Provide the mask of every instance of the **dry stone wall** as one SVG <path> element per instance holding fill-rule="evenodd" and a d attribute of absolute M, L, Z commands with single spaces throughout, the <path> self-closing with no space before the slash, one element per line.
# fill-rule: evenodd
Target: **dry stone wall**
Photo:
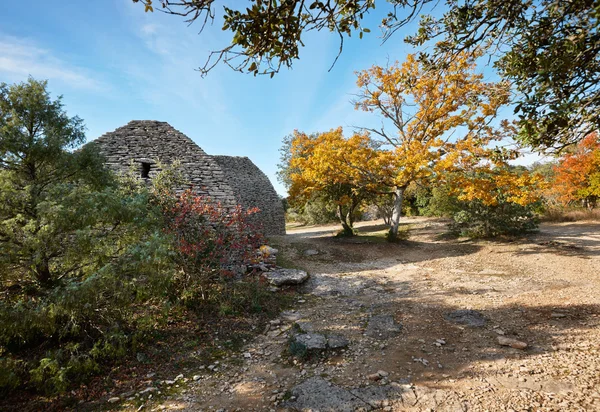
<path fill-rule="evenodd" d="M 137 120 L 106 134 L 91 142 L 99 147 L 107 162 L 107 166 L 116 172 L 127 172 L 132 166 L 140 178 L 151 179 L 160 171 L 159 163 L 168 165 L 178 160 L 188 185 L 176 188 L 178 193 L 191 187 L 198 194 L 207 196 L 227 207 L 232 207 L 240 203 L 244 208 L 257 207 L 262 211 L 253 218 L 263 226 L 265 234 L 270 235 L 285 234 L 285 227 L 283 207 L 268 178 L 247 158 L 208 155 L 188 137 L 165 122 L 145 120 Z"/>
<path fill-rule="evenodd" d="M 236 196 L 236 202 L 246 209 L 253 207 L 258 207 L 260 211 L 252 219 L 263 226 L 265 233 L 275 235 L 285 234 L 285 221 L 284 212 L 281 200 L 274 189 L 266 175 L 247 157 L 221 156 L 214 156 L 214 158 L 225 174 L 227 181 L 232 188 Z"/>

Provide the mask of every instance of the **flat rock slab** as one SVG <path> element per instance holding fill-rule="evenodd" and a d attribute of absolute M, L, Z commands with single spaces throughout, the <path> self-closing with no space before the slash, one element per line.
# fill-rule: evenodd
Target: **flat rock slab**
<path fill-rule="evenodd" d="M 349 391 L 354 395 L 374 408 L 381 408 L 386 406 L 390 406 L 394 404 L 402 401 L 402 393 L 406 390 L 399 384 L 393 383 L 389 385 L 379 386 L 370 386 L 354 389 Z"/>
<path fill-rule="evenodd" d="M 328 348 L 333 349 L 339 349 L 346 348 L 349 344 L 350 343 L 348 339 L 341 335 L 334 334 L 331 334 L 327 335 L 327 344 Z"/>
<path fill-rule="evenodd" d="M 305 347 L 309 351 L 314 351 L 325 350 L 327 347 L 327 338 L 323 335 L 315 333 L 307 333 L 305 334 L 300 334 L 295 336 L 294 339 L 295 342 Z"/>
<path fill-rule="evenodd" d="M 320 377 L 313 377 L 296 386 L 291 389 L 291 393 L 296 399 L 293 401 L 288 401 L 286 405 L 293 410 L 305 412 L 354 412 L 360 408 L 367 411 L 372 409 L 371 405 L 362 400 L 348 391 L 340 387 L 330 383 Z"/>
<path fill-rule="evenodd" d="M 362 277 L 358 276 L 345 276 L 329 274 L 313 274 L 303 287 L 305 291 L 314 295 L 323 297 L 330 296 L 349 296 L 362 295 L 367 288 L 378 284 L 372 280 L 366 280 Z"/>
<path fill-rule="evenodd" d="M 402 329 L 402 325 L 394 320 L 393 315 L 377 315 L 370 318 L 365 332 L 367 336 L 378 339 L 387 339 L 396 336 L 400 333 Z"/>
<path fill-rule="evenodd" d="M 297 285 L 301 284 L 306 281 L 309 277 L 308 273 L 304 271 L 297 269 L 279 269 L 269 272 L 265 272 L 264 275 L 269 281 L 272 285 L 276 286 L 293 285 Z"/>
<path fill-rule="evenodd" d="M 311 333 L 301 333 L 294 336 L 292 342 L 296 345 L 301 345 L 307 351 L 322 351 L 326 349 L 337 349 L 346 348 L 349 344 L 349 340 L 343 336 L 334 334 L 329 334 L 327 335 L 320 333 L 309 332 Z"/>
<path fill-rule="evenodd" d="M 306 333 L 311 332 L 315 332 L 315 328 L 314 328 L 313 324 L 307 321 L 299 321 L 295 323 L 295 327 L 300 331 Z"/>
<path fill-rule="evenodd" d="M 487 322 L 486 318 L 484 317 L 482 313 L 474 310 L 457 310 L 445 314 L 444 318 L 449 321 L 455 323 L 471 327 L 483 327 Z"/>
<path fill-rule="evenodd" d="M 294 310 L 287 310 L 282 312 L 281 311 L 280 317 L 284 320 L 290 322 L 295 322 L 301 319 L 302 319 L 303 315 L 301 313 Z"/>
<path fill-rule="evenodd" d="M 314 249 L 309 249 L 304 252 L 305 257 L 306 256 L 314 256 L 319 254 L 319 251 L 318 251 Z"/>

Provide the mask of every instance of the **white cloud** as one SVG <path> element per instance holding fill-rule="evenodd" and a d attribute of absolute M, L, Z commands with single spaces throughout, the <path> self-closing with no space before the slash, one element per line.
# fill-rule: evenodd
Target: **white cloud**
<path fill-rule="evenodd" d="M 511 164 L 516 165 L 529 166 L 534 163 L 539 162 L 543 163 L 545 162 L 549 162 L 553 160 L 553 157 L 545 156 L 541 154 L 529 151 L 523 151 L 520 157 L 510 162 Z"/>
<path fill-rule="evenodd" d="M 176 19 L 159 22 L 155 21 L 147 22 L 148 14 L 132 17 L 132 26 L 133 34 L 144 43 L 145 49 L 150 55 L 144 55 L 144 63 L 136 62 L 130 62 L 124 65 L 123 70 L 130 76 L 148 86 L 140 88 L 142 94 L 147 101 L 155 104 L 162 105 L 166 102 L 178 102 L 196 110 L 210 110 L 220 117 L 229 111 L 225 86 L 221 80 L 218 72 L 211 73 L 210 80 L 201 78 L 200 73 L 196 69 L 199 65 L 200 53 L 196 52 L 200 47 L 202 43 L 196 34 Z"/>
<path fill-rule="evenodd" d="M 105 89 L 104 85 L 87 70 L 69 63 L 55 56 L 51 50 L 45 49 L 27 40 L 0 34 L 0 73 L 14 80 L 21 80 L 25 77 L 30 75 L 36 78 L 60 81 L 74 88 L 94 90 L 100 90 Z"/>
<path fill-rule="evenodd" d="M 140 30 L 144 35 L 151 35 L 155 33 L 159 30 L 159 26 L 157 24 L 151 23 L 147 23 L 142 26 Z"/>

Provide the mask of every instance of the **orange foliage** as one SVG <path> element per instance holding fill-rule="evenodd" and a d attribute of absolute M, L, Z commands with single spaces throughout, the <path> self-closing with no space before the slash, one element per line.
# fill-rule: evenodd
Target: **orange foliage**
<path fill-rule="evenodd" d="M 354 205 L 369 193 L 386 192 L 395 194 L 394 214 L 391 234 L 397 230 L 404 190 L 412 181 L 448 180 L 461 200 L 479 200 L 490 206 L 497 204 L 499 195 L 505 201 L 525 205 L 538 201 L 542 178 L 525 172 L 517 173 L 508 167 L 507 161 L 516 157 L 516 152 L 495 147 L 493 143 L 514 132 L 512 125 L 505 121 L 498 127 L 489 126 L 500 107 L 509 102 L 509 86 L 506 82 L 488 83 L 483 81 L 483 76 L 474 72 L 476 56 L 464 54 L 457 57 L 443 69 L 434 70 L 411 54 L 404 63 L 385 68 L 374 66 L 359 73 L 357 81 L 360 92 L 354 104 L 356 109 L 378 113 L 384 117 L 387 126 L 393 125 L 392 133 L 385 129 L 366 129 L 369 133 L 357 133 L 345 139 L 341 128 L 314 135 L 308 135 L 295 131 L 291 145 L 290 172 L 291 183 L 290 194 L 292 199 L 307 199 L 315 193 L 326 193 L 340 205 Z"/>
<path fill-rule="evenodd" d="M 468 201 L 480 200 L 485 206 L 495 206 L 502 202 L 508 202 L 526 206 L 540 200 L 546 183 L 542 176 L 524 171 L 519 173 L 506 167 L 498 167 L 483 166 L 475 168 L 471 173 L 461 173 L 453 174 L 451 181 L 453 194 L 457 195 L 459 200 Z"/>
<path fill-rule="evenodd" d="M 318 193 L 329 193 L 331 198 L 340 204 L 347 204 L 353 196 L 358 197 L 362 196 L 367 192 L 375 189 L 374 179 L 369 179 L 370 174 L 374 177 L 378 175 L 374 167 L 377 162 L 377 154 L 367 133 L 356 133 L 349 138 L 343 136 L 342 127 L 323 133 L 308 135 L 298 131 L 294 131 L 291 144 L 290 173 L 291 185 L 289 191 L 292 200 L 305 200 Z"/>
<path fill-rule="evenodd" d="M 600 137 L 598 132 L 593 132 L 580 142 L 572 153 L 568 153 L 561 158 L 559 163 L 554 169 L 556 174 L 553 184 L 553 189 L 558 195 L 559 201 L 566 205 L 575 201 L 586 201 L 588 205 L 593 206 L 600 195 Z"/>
<path fill-rule="evenodd" d="M 506 83 L 485 83 L 481 74 L 474 73 L 476 56 L 464 54 L 457 57 L 443 70 L 434 70 L 414 55 L 409 55 L 403 64 L 398 63 L 386 68 L 374 66 L 359 73 L 357 83 L 361 90 L 355 105 L 356 109 L 379 113 L 393 125 L 393 131 L 370 129 L 372 133 L 380 138 L 390 148 L 382 153 L 381 163 L 387 163 L 389 167 L 380 169 L 384 172 L 383 180 L 390 186 L 402 188 L 414 181 L 477 165 L 482 158 L 491 158 L 494 151 L 487 147 L 492 140 L 499 140 L 510 125 L 504 123 L 502 128 L 492 128 L 489 123 L 500 107 L 508 102 L 510 86 Z M 506 152 L 504 157 L 510 157 L 512 153 Z"/>

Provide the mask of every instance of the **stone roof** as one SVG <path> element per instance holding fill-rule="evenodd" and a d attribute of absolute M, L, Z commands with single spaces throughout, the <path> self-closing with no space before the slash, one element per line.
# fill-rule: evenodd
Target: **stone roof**
<path fill-rule="evenodd" d="M 285 226 L 283 206 L 267 176 L 246 157 L 214 156 L 208 155 L 188 137 L 165 122 L 146 120 L 133 120 L 126 125 L 106 134 L 90 143 L 98 145 L 107 162 L 107 166 L 116 172 L 126 172 L 132 167 L 136 168 L 141 177 L 153 178 L 160 170 L 159 162 L 166 165 L 178 160 L 180 164 L 180 169 L 189 184 L 175 189 L 179 192 L 191 187 L 198 194 L 207 196 L 227 207 L 233 207 L 239 204 L 245 209 L 257 207 L 261 210 L 251 219 L 262 226 L 265 234 L 270 235 L 285 234 Z"/>
<path fill-rule="evenodd" d="M 123 126 L 96 139 L 94 143 L 100 146 L 100 150 L 107 160 L 107 165 L 116 172 L 126 172 L 132 163 L 142 171 L 142 163 L 150 164 L 149 178 L 159 171 L 157 161 L 169 164 L 176 160 L 181 161 L 181 169 L 187 179 L 197 193 L 208 196 L 212 199 L 220 202 L 224 205 L 230 207 L 237 203 L 232 189 L 226 182 L 223 172 L 216 162 L 188 137 L 165 122 L 142 120 L 134 120 Z M 176 188 L 182 191 L 188 187 Z"/>
<path fill-rule="evenodd" d="M 263 226 L 265 233 L 272 234 L 285 234 L 285 218 L 281 200 L 276 192 L 267 176 L 247 157 L 227 156 L 213 156 L 214 159 L 224 172 L 226 180 L 232 188 L 235 194 L 237 203 L 245 209 L 257 207 L 261 210 L 256 216 L 255 221 Z"/>

